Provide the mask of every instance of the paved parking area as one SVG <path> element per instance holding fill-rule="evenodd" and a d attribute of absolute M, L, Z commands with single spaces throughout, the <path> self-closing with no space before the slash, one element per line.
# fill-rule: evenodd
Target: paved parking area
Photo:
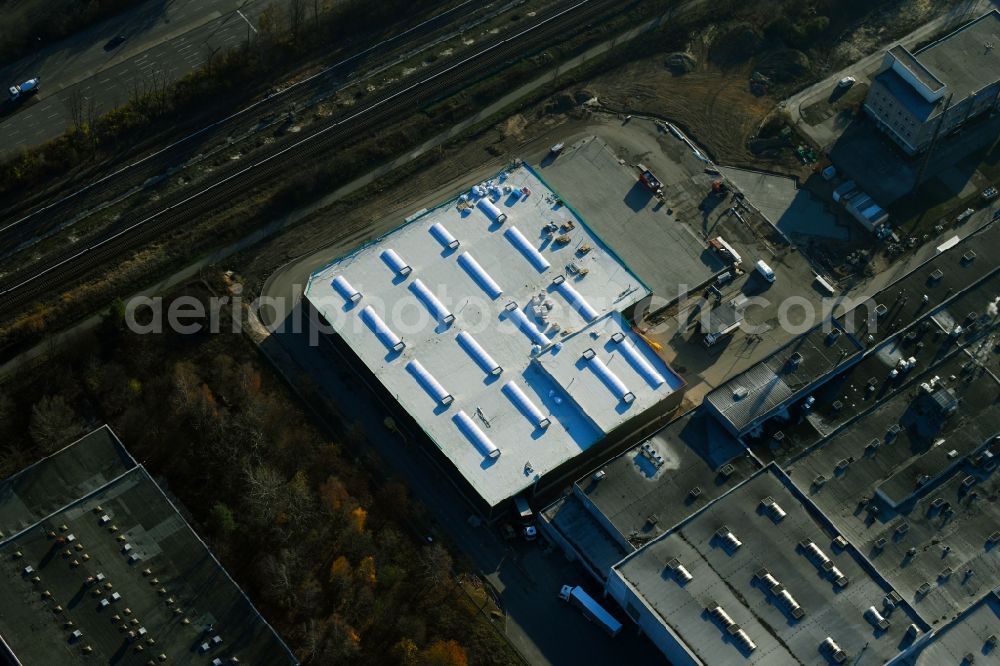
<path fill-rule="evenodd" d="M 756 208 L 787 236 L 797 241 L 804 236 L 811 239 L 824 238 L 846 241 L 850 235 L 848 228 L 838 224 L 837 218 L 828 211 L 823 203 L 806 190 L 799 188 L 795 180 L 788 177 L 741 169 L 722 167 L 723 174 L 741 190 Z"/>
<path fill-rule="evenodd" d="M 542 177 L 578 211 L 586 222 L 660 299 L 671 300 L 687 286 L 696 286 L 708 280 L 725 267 L 715 253 L 707 249 L 704 231 L 714 224 L 724 207 L 707 217 L 698 207 L 711 183 L 711 176 L 705 173 L 705 163 L 698 160 L 680 140 L 660 130 L 651 121 L 633 119 L 627 129 L 610 140 L 592 135 L 578 138 L 555 159 L 541 157 L 533 161 Z M 636 179 L 639 173 L 635 166 L 640 160 L 664 182 L 664 200 L 660 201 Z"/>

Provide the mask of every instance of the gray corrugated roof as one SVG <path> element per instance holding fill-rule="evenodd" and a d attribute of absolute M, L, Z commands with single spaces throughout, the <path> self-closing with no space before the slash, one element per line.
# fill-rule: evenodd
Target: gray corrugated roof
<path fill-rule="evenodd" d="M 860 351 L 860 347 L 850 336 L 842 334 L 833 338 L 820 326 L 796 339 L 764 360 L 709 393 L 705 400 L 738 431 L 790 400 L 799 392 L 833 370 L 851 361 Z M 799 354 L 801 358 L 797 365 L 791 361 L 794 354 Z"/>

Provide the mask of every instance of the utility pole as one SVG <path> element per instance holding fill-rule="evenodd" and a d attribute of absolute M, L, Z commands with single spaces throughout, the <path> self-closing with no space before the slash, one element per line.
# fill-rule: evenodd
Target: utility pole
<path fill-rule="evenodd" d="M 954 93 L 949 93 L 933 135 L 925 157 L 915 178 L 911 191 L 915 191 L 919 187 L 926 169 L 930 161 L 931 157 L 940 135 L 944 123 L 945 117 L 951 105 L 952 98 Z"/>

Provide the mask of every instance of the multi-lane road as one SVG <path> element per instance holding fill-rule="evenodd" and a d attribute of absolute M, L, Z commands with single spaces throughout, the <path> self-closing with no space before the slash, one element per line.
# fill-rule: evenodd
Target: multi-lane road
<path fill-rule="evenodd" d="M 175 81 L 219 52 L 238 45 L 252 35 L 252 28 L 240 13 L 255 25 L 258 15 L 269 5 L 285 0 L 149 0 L 132 10 L 86 29 L 15 63 L 0 67 L 0 82 L 3 88 L 38 75 L 42 80 L 39 94 L 8 114 L 0 116 L 0 158 L 20 149 L 40 144 L 59 135 L 73 122 L 70 100 L 74 90 L 98 113 L 106 112 L 128 99 L 131 91 L 154 80 L 163 83 Z M 126 37 L 125 42 L 110 50 L 105 50 L 106 43 L 118 34 Z"/>
<path fill-rule="evenodd" d="M 487 75 L 508 63 L 545 46 L 562 35 L 599 19 L 615 8 L 621 8 L 619 0 L 565 0 L 552 4 L 515 32 L 498 35 L 495 40 L 478 43 L 474 51 L 457 61 L 443 60 L 427 68 L 418 79 L 400 81 L 302 135 L 291 135 L 273 144 L 270 154 L 250 163 L 234 163 L 216 171 L 212 182 L 203 184 L 197 191 L 182 190 L 168 195 L 158 202 L 160 209 L 153 211 L 136 211 L 122 216 L 111 226 L 86 239 L 48 255 L 45 259 L 6 276 L 0 291 L 0 308 L 21 307 L 68 280 L 82 277 L 87 271 L 113 264 L 139 245 L 231 202 L 243 192 L 277 180 L 304 164 L 309 164 L 363 132 L 385 125 L 401 114 L 406 114 Z M 21 223 L 8 226 L 8 231 L 22 233 L 32 228 Z"/>

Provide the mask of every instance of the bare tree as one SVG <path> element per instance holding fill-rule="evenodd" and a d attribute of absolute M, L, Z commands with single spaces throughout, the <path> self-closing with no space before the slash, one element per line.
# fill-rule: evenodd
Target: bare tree
<path fill-rule="evenodd" d="M 68 443 L 82 432 L 83 427 L 75 412 L 61 395 L 43 397 L 32 409 L 29 430 L 32 439 L 47 452 L 53 451 Z"/>
<path fill-rule="evenodd" d="M 294 41 L 298 39 L 306 17 L 306 5 L 305 0 L 289 0 L 287 5 L 289 32 Z"/>
<path fill-rule="evenodd" d="M 71 90 L 68 98 L 67 103 L 74 128 L 77 133 L 81 132 L 85 124 L 84 105 L 84 98 L 78 87 L 74 86 Z"/>

